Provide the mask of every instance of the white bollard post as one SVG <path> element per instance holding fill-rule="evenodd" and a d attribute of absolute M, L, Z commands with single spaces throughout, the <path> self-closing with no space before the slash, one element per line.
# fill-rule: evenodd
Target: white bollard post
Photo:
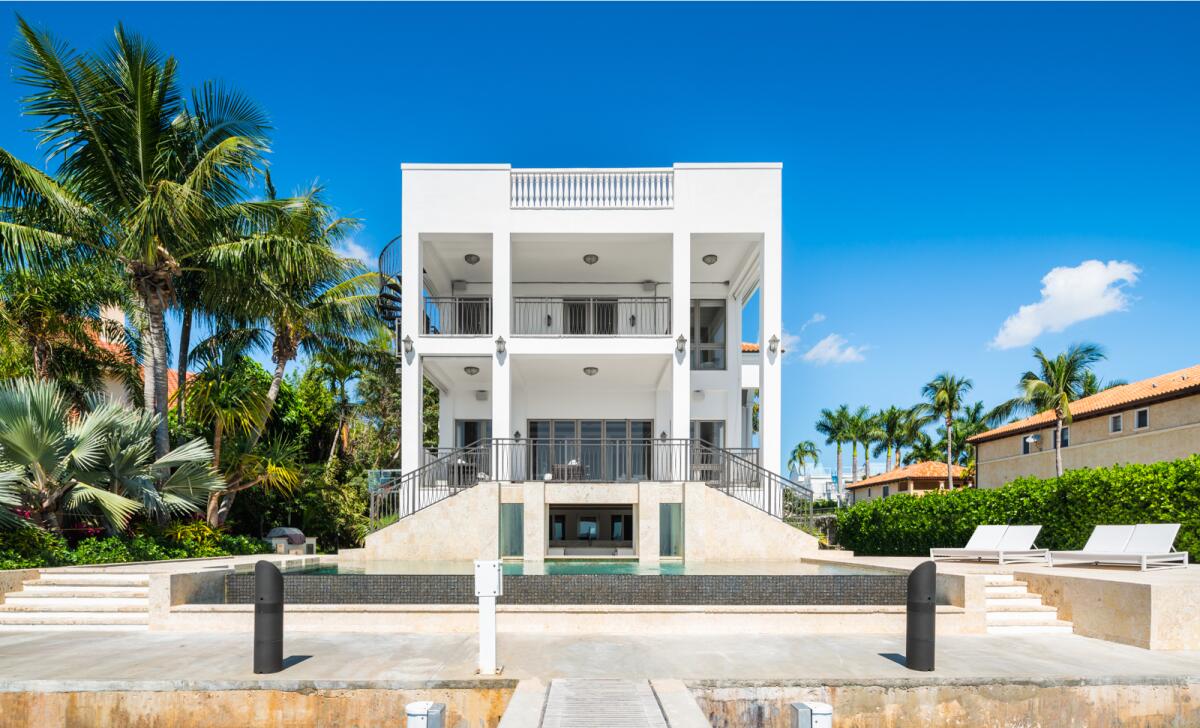
<path fill-rule="evenodd" d="M 832 714 L 833 710 L 830 704 L 814 702 L 802 703 L 791 703 L 792 728 L 832 728 Z"/>
<path fill-rule="evenodd" d="M 406 716 L 408 728 L 445 728 L 445 704 L 428 701 L 418 701 L 406 705 Z"/>
<path fill-rule="evenodd" d="M 494 675 L 500 672 L 497 662 L 496 651 L 496 597 L 503 595 L 501 562 L 499 560 L 487 561 L 478 559 L 475 563 L 475 594 L 479 601 L 479 653 L 478 672 L 482 675 Z"/>

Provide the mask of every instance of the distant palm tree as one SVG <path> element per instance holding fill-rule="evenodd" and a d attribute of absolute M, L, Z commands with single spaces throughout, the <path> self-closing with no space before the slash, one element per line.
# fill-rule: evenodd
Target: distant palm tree
<path fill-rule="evenodd" d="M 850 411 L 848 406 L 844 404 L 834 410 L 823 409 L 815 426 L 817 432 L 826 436 L 825 445 L 836 445 L 836 468 L 835 477 L 838 484 L 839 491 L 843 491 L 845 486 L 842 482 L 842 450 L 843 444 L 852 440 L 849 428 Z"/>
<path fill-rule="evenodd" d="M 819 463 L 820 452 L 818 446 L 812 441 L 806 440 L 796 444 L 791 453 L 789 458 L 788 465 L 789 469 L 798 472 L 806 472 L 806 463 L 811 462 L 814 467 Z"/>
<path fill-rule="evenodd" d="M 864 444 L 864 450 L 868 449 L 868 443 L 872 437 L 873 426 L 870 410 L 867 406 L 861 406 L 849 414 L 847 425 L 852 447 L 852 482 L 856 482 L 858 478 L 858 463 L 857 456 L 859 443 Z"/>
<path fill-rule="evenodd" d="M 892 457 L 894 451 L 897 455 L 896 463 L 899 464 L 899 448 L 902 437 L 905 417 L 905 411 L 893 405 L 876 413 L 875 418 L 880 436 L 873 452 L 873 456 L 885 455 L 885 470 L 893 470 Z"/>
<path fill-rule="evenodd" d="M 1099 378 L 1094 372 L 1089 369 L 1084 373 L 1081 393 L 1082 397 L 1087 397 L 1112 388 L 1129 384 L 1126 380 L 1119 379 L 1104 381 Z"/>
<path fill-rule="evenodd" d="M 943 372 L 922 387 L 922 393 L 927 401 L 923 406 L 924 411 L 944 420 L 946 431 L 946 444 L 947 484 L 950 489 L 954 488 L 953 479 L 953 424 L 955 416 L 963 407 L 965 395 L 972 389 L 973 383 L 970 379 L 958 377 L 948 372 Z"/>
<path fill-rule="evenodd" d="M 1073 344 L 1065 351 L 1052 359 L 1036 347 L 1032 351 L 1038 366 L 1038 371 L 1027 371 L 1021 377 L 1018 385 L 1019 395 L 997 407 L 990 415 L 989 420 L 1003 419 L 1015 414 L 1031 414 L 1053 410 L 1055 421 L 1055 432 L 1054 441 L 1056 474 L 1062 476 L 1062 456 L 1060 446 L 1063 426 L 1071 422 L 1070 403 L 1086 396 L 1085 392 L 1101 386 L 1093 374 L 1089 379 L 1092 365 L 1106 358 L 1103 350 L 1099 345 L 1088 343 Z"/>

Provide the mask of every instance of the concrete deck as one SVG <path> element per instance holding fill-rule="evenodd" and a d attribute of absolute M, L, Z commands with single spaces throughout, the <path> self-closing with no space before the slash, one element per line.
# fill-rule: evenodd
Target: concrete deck
<path fill-rule="evenodd" d="M 499 679 L 612 678 L 643 679 L 670 678 L 711 685 L 759 684 L 874 685 L 993 683 L 1033 684 L 1200 683 L 1200 652 L 1158 652 L 1072 635 L 1005 636 L 995 635 L 944 637 L 938 641 L 938 669 L 931 673 L 912 672 L 902 666 L 903 638 L 887 635 L 765 636 L 650 637 L 501 635 L 497 654 L 505 669 Z M 251 669 L 252 640 L 249 635 L 170 633 L 29 633 L 0 634 L 0 692 L 29 691 L 139 690 L 376 687 L 439 683 L 483 684 L 496 679 L 475 675 L 476 643 L 474 637 L 450 635 L 295 634 L 285 639 L 286 670 L 276 675 L 254 675 Z"/>

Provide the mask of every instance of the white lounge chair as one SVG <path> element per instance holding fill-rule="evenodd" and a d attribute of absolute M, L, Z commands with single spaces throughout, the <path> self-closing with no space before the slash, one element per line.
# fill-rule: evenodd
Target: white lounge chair
<path fill-rule="evenodd" d="M 1047 549 L 1034 548 L 1036 538 L 1041 529 L 1041 525 L 1017 525 L 1013 526 L 993 525 L 979 525 L 964 548 L 934 548 L 930 550 L 930 557 L 934 560 L 954 560 L 995 561 L 999 564 L 1046 562 L 1048 553 Z"/>
<path fill-rule="evenodd" d="M 1076 551 L 1051 551 L 1049 558 L 1051 566 L 1083 563 L 1099 565 L 1138 565 L 1142 571 L 1164 568 L 1180 568 L 1188 566 L 1188 552 L 1175 552 L 1173 544 L 1181 524 L 1140 524 L 1136 526 L 1096 526 L 1083 549 Z"/>

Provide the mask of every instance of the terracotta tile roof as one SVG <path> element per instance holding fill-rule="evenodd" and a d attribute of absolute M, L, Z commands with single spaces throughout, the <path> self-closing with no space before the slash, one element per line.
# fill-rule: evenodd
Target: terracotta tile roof
<path fill-rule="evenodd" d="M 124 361 L 128 362 L 132 361 L 132 356 L 124 342 L 112 342 L 97 335 L 93 337 L 97 346 L 117 356 Z M 178 372 L 173 369 L 167 369 L 167 392 L 168 400 L 173 398 L 178 388 Z M 187 376 L 188 383 L 193 381 L 197 375 L 195 372 L 189 372 Z"/>
<path fill-rule="evenodd" d="M 741 347 L 741 351 L 744 353 L 760 353 L 760 345 L 757 343 L 746 342 L 742 342 Z"/>
<path fill-rule="evenodd" d="M 945 462 L 929 461 L 923 461 L 899 468 L 849 484 L 848 489 L 905 481 L 911 479 L 917 480 L 926 479 L 937 479 L 944 480 L 947 474 Z M 966 469 L 962 466 L 954 465 L 952 469 L 957 486 Z"/>
<path fill-rule="evenodd" d="M 1200 394 L 1200 364 L 1170 373 L 1111 388 L 1071 403 L 1070 409 L 1073 420 L 1085 419 L 1116 410 L 1160 399 L 1180 396 L 1193 392 Z M 969 438 L 968 443 L 978 443 L 1041 428 L 1054 421 L 1053 411 L 1045 411 L 1029 417 L 1009 423 Z"/>

